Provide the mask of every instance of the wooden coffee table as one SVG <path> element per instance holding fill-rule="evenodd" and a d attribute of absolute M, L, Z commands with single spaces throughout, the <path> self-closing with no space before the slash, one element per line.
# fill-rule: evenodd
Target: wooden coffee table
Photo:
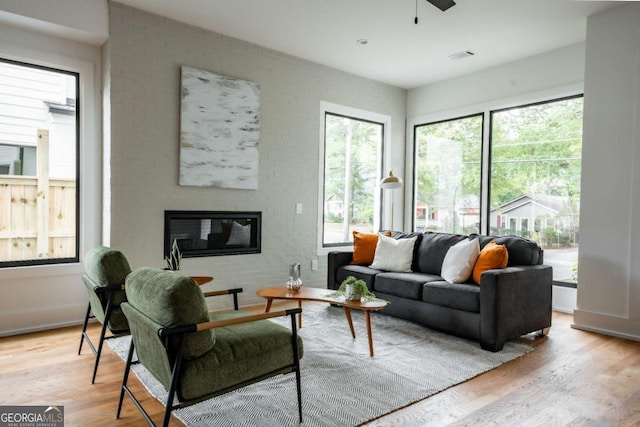
<path fill-rule="evenodd" d="M 298 291 L 289 290 L 286 286 L 265 288 L 256 291 L 256 295 L 267 299 L 265 308 L 265 312 L 269 312 L 274 299 L 289 300 L 294 300 L 298 301 L 298 307 L 302 308 L 302 301 L 313 301 L 324 302 L 341 306 L 344 308 L 346 318 L 353 338 L 356 338 L 352 320 L 350 309 L 356 309 L 364 312 L 368 337 L 370 357 L 374 357 L 374 353 L 371 327 L 370 316 L 370 312 L 380 310 L 386 307 L 388 303 L 384 301 L 364 302 L 366 301 L 347 301 L 342 298 L 334 298 L 326 296 L 336 291 L 325 289 L 309 287 L 303 287 Z M 300 314 L 298 320 L 298 324 L 301 329 L 302 326 L 302 314 Z"/>

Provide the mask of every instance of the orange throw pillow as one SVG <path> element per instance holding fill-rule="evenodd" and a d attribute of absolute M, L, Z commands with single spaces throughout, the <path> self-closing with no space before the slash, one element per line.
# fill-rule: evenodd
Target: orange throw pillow
<path fill-rule="evenodd" d="M 508 262 L 508 252 L 505 245 L 499 245 L 494 241 L 492 240 L 481 250 L 473 270 L 473 279 L 476 284 L 480 284 L 481 276 L 482 273 L 490 269 L 505 268 Z"/>
<path fill-rule="evenodd" d="M 378 234 L 368 233 L 362 233 L 357 231 L 353 231 L 354 249 L 352 260 L 349 264 L 360 265 L 369 265 L 373 262 L 378 239 Z M 389 232 L 384 233 L 387 237 L 391 237 L 391 233 Z"/>

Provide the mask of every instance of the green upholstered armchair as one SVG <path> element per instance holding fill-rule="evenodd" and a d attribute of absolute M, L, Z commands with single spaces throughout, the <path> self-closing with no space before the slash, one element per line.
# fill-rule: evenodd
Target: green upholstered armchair
<path fill-rule="evenodd" d="M 95 363 L 91 382 L 94 384 L 104 340 L 116 336 L 129 334 L 129 327 L 126 318 L 120 308 L 120 304 L 127 299 L 124 290 L 125 279 L 131 271 L 128 261 L 121 252 L 104 246 L 99 246 L 87 252 L 84 262 L 85 271 L 82 278 L 88 292 L 89 302 L 83 326 L 78 353 L 81 353 L 83 343 L 85 339 L 95 356 Z M 97 349 L 89 338 L 86 332 L 87 325 L 90 318 L 96 318 L 102 325 L 99 341 Z M 107 327 L 112 335 L 105 338 Z"/>
<path fill-rule="evenodd" d="M 131 330 L 132 340 L 126 363 L 116 418 L 119 418 L 125 393 L 131 398 L 149 424 L 155 425 L 127 385 L 128 377 L 132 363 L 141 363 L 168 391 L 163 426 L 168 425 L 171 411 L 176 408 L 187 406 L 280 374 L 295 372 L 300 423 L 302 419 L 299 358 L 303 355 L 302 339 L 297 335 L 295 315 L 301 312 L 300 308 L 253 315 L 238 311 L 237 295 L 242 289 L 204 293 L 192 279 L 167 271 L 149 268 L 141 268 L 131 273 L 126 280 L 127 302 L 122 304 L 122 309 L 128 320 Z M 233 293 L 235 311 L 209 315 L 205 297 L 222 293 Z M 291 329 L 266 320 L 277 316 L 291 316 Z M 134 348 L 138 361 L 133 361 Z M 174 405 L 175 396 L 179 402 Z"/>

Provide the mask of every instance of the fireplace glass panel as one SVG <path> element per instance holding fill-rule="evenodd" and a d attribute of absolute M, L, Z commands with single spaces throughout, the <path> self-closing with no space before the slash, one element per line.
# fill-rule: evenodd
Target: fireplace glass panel
<path fill-rule="evenodd" d="M 175 239 L 184 258 L 206 256 L 261 253 L 261 212 L 186 211 L 165 211 L 164 255 L 168 253 L 173 242 Z"/>

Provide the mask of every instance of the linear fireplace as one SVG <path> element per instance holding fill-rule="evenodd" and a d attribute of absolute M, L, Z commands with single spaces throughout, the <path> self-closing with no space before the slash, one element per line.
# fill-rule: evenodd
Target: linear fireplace
<path fill-rule="evenodd" d="M 231 211 L 165 211 L 164 242 L 164 257 L 168 254 L 173 241 L 176 240 L 183 257 L 196 257 L 243 254 L 261 253 L 261 212 Z"/>

